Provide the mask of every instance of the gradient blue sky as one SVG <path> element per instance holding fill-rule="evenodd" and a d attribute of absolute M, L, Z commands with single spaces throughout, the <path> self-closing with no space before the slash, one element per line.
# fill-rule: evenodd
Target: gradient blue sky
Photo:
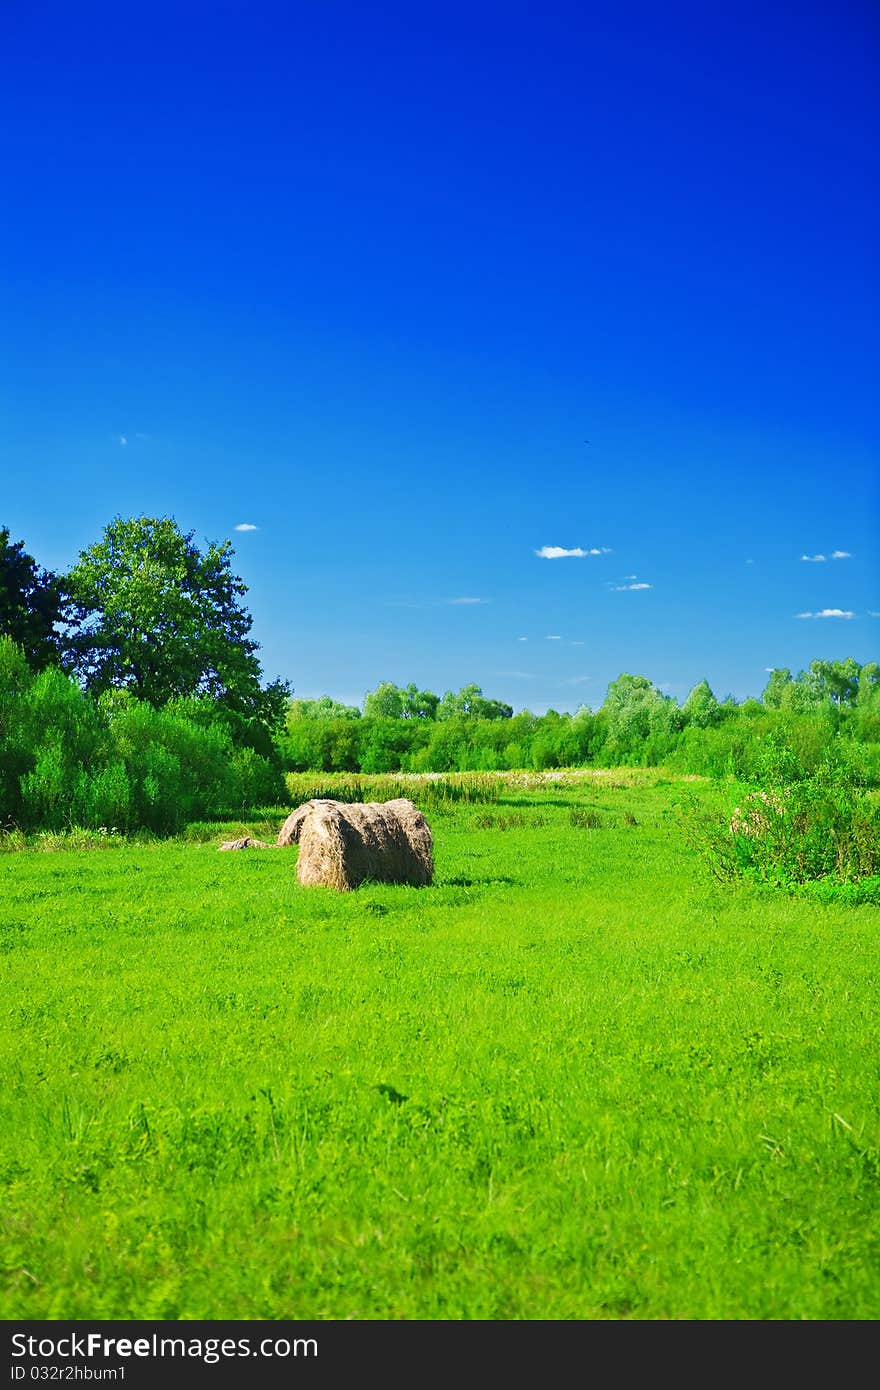
<path fill-rule="evenodd" d="M 878 484 L 878 117 L 880 13 L 872 3 L 801 4 L 385 3 L 6 3 L 0 16 L 3 193 L 0 409 L 0 520 L 45 565 L 64 570 L 115 515 L 171 515 L 200 542 L 232 537 L 267 678 L 287 676 L 300 696 L 330 695 L 355 703 L 383 678 L 442 691 L 473 681 L 520 709 L 596 707 L 621 671 L 644 674 L 680 699 L 704 676 L 719 696 L 760 694 L 769 667 L 851 655 L 863 662 L 880 656 L 880 488 Z M 542 547 L 599 552 L 544 559 Z"/>

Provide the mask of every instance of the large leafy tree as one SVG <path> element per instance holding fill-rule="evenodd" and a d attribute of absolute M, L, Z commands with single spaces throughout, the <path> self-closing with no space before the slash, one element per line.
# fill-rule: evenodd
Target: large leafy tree
<path fill-rule="evenodd" d="M 728 711 L 719 703 L 705 678 L 694 686 L 684 703 L 682 710 L 685 723 L 700 728 L 708 728 L 719 723 Z"/>
<path fill-rule="evenodd" d="M 439 702 L 439 697 L 431 691 L 419 690 L 415 683 L 409 683 L 403 693 L 403 718 L 432 720 L 436 717 L 436 713 Z"/>
<path fill-rule="evenodd" d="M 83 551 L 65 581 L 74 612 L 68 643 L 72 666 L 88 689 L 100 693 L 124 688 L 158 708 L 172 699 L 206 696 L 217 702 L 233 716 L 274 727 L 283 719 L 289 688 L 279 680 L 263 689 L 257 644 L 249 635 L 253 621 L 240 602 L 248 587 L 231 571 L 233 549 L 229 540 L 201 551 L 171 518 L 114 519 L 98 543 Z"/>
<path fill-rule="evenodd" d="M 63 615 L 63 598 L 58 577 L 43 568 L 25 551 L 23 542 L 11 542 L 9 529 L 4 527 L 0 529 L 0 634 L 10 637 L 22 650 L 29 665 L 36 670 L 59 658 L 57 627 Z"/>
<path fill-rule="evenodd" d="M 388 681 L 383 681 L 372 691 L 367 693 L 364 700 L 364 716 L 368 718 L 401 718 L 403 713 L 404 693 L 395 683 Z"/>
<path fill-rule="evenodd" d="M 614 751 L 615 756 L 631 756 L 639 744 L 653 735 L 665 735 L 680 729 L 683 722 L 682 712 L 674 699 L 665 695 L 645 676 L 623 673 L 609 684 L 604 702 L 599 711 L 607 732 L 607 747 Z"/>
<path fill-rule="evenodd" d="M 764 704 L 769 708 L 803 712 L 827 704 L 834 706 L 852 706 L 859 702 L 866 685 L 870 683 L 871 663 L 862 668 L 855 659 L 850 657 L 840 661 L 817 659 L 811 662 L 807 670 L 801 670 L 794 680 L 788 668 L 779 668 L 772 671 L 763 695 Z"/>
<path fill-rule="evenodd" d="M 818 700 L 827 699 L 837 705 L 855 705 L 859 691 L 861 667 L 854 658 L 850 657 L 841 661 L 817 659 L 811 662 L 808 672 L 802 674 L 802 678 Z"/>

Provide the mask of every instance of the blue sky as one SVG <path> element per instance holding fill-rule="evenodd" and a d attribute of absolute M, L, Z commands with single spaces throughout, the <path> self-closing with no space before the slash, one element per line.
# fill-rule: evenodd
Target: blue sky
<path fill-rule="evenodd" d="M 878 484 L 878 12 L 872 4 L 517 4 L 179 3 L 133 6 L 10 2 L 0 18 L 4 126 L 0 402 L 0 521 L 44 564 L 63 571 L 115 515 L 171 515 L 199 541 L 232 538 L 267 678 L 288 677 L 298 694 L 357 701 L 383 678 L 442 691 L 473 681 L 518 709 L 596 707 L 621 671 L 644 674 L 679 699 L 704 676 L 720 697 L 759 695 L 769 666 L 805 667 L 813 657 L 880 656 L 880 488 Z"/>

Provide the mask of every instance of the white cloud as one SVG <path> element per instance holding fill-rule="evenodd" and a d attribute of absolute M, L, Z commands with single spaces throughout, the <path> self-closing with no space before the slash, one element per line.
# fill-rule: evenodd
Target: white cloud
<path fill-rule="evenodd" d="M 240 523 L 235 525 L 234 529 L 238 532 L 256 532 L 259 528 L 255 524 L 249 523 Z"/>
<path fill-rule="evenodd" d="M 126 446 L 128 442 L 127 437 L 123 435 L 120 435 L 119 440 L 119 444 L 122 446 Z"/>
<path fill-rule="evenodd" d="M 567 549 L 562 547 L 545 545 L 533 552 L 539 557 L 547 559 L 570 558 L 581 558 L 589 556 L 596 556 L 611 553 L 608 547 L 585 549 L 579 547 Z"/>
<path fill-rule="evenodd" d="M 581 675 L 565 679 L 560 683 L 563 685 L 577 685 L 588 682 L 593 678 L 589 675 Z"/>
<path fill-rule="evenodd" d="M 653 587 L 651 584 L 644 582 L 636 582 L 612 587 L 614 592 L 630 591 L 647 590 Z"/>
<path fill-rule="evenodd" d="M 557 641 L 561 640 L 561 635 L 547 635 L 546 640 Z"/>
<path fill-rule="evenodd" d="M 874 617 L 876 618 L 880 617 L 880 612 L 871 610 L 868 610 L 868 616 Z"/>
<path fill-rule="evenodd" d="M 831 557 L 833 560 L 840 559 L 852 558 L 851 553 L 840 550 L 834 550 Z"/>
<path fill-rule="evenodd" d="M 461 606 L 488 604 L 489 600 L 477 597 L 464 596 L 447 600 L 450 605 Z"/>
<path fill-rule="evenodd" d="M 854 612 L 837 609 L 825 609 L 815 612 L 803 612 L 796 615 L 797 619 L 805 619 L 836 618 L 851 619 L 856 616 Z"/>
<path fill-rule="evenodd" d="M 802 562 L 825 562 L 826 558 L 824 554 L 819 553 L 811 556 L 804 554 L 800 557 Z"/>
<path fill-rule="evenodd" d="M 521 636 L 516 639 L 521 642 L 525 642 L 529 639 L 525 636 Z"/>
<path fill-rule="evenodd" d="M 581 639 L 573 639 L 570 643 L 570 645 L 584 645 L 584 641 Z"/>

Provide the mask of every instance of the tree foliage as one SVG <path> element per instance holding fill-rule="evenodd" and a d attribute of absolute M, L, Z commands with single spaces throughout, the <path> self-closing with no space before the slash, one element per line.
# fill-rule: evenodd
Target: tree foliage
<path fill-rule="evenodd" d="M 403 705 L 402 714 L 404 718 L 433 720 L 437 715 L 439 699 L 434 693 L 426 690 L 419 690 L 415 684 L 410 683 L 403 692 Z"/>
<path fill-rule="evenodd" d="M 314 720 L 343 719 L 359 719 L 362 711 L 356 706 L 349 706 L 335 700 L 328 696 L 324 696 L 317 699 L 298 698 L 289 700 L 287 707 L 287 720 L 310 719 Z"/>
<path fill-rule="evenodd" d="M 437 707 L 436 717 L 440 720 L 471 719 L 492 720 L 512 718 L 513 710 L 511 706 L 500 701 L 485 697 L 480 687 L 474 683 L 461 688 L 456 694 L 447 690 Z"/>
<path fill-rule="evenodd" d="M 11 542 L 9 529 L 4 527 L 0 529 L 0 634 L 9 637 L 22 651 L 29 665 L 38 670 L 59 658 L 57 627 L 63 616 L 64 604 L 60 581 L 56 575 L 38 566 L 37 562 L 25 551 L 23 542 Z"/>
<path fill-rule="evenodd" d="M 421 690 L 412 682 L 404 688 L 385 680 L 374 690 L 367 693 L 364 703 L 364 717 L 372 719 L 398 719 L 432 721 L 510 719 L 514 713 L 512 707 L 500 701 L 485 697 L 477 684 L 464 685 L 457 693 L 448 690 L 441 698 L 429 690 Z"/>
<path fill-rule="evenodd" d="M 691 690 L 681 709 L 685 723 L 701 728 L 711 727 L 721 722 L 725 713 L 711 689 L 705 678 Z"/>
<path fill-rule="evenodd" d="M 789 668 L 776 668 L 772 670 L 762 697 L 766 708 L 805 711 L 829 703 L 833 706 L 846 708 L 871 701 L 880 684 L 880 669 L 875 662 L 861 666 L 853 657 L 842 660 L 814 660 L 794 678 Z"/>
<path fill-rule="evenodd" d="M 403 717 L 404 691 L 391 681 L 383 681 L 372 691 L 367 693 L 364 702 L 364 716 L 368 718 L 380 718 L 396 719 Z"/>
<path fill-rule="evenodd" d="M 239 602 L 248 588 L 230 569 L 234 551 L 229 541 L 198 549 L 191 533 L 182 533 L 173 519 L 142 517 L 125 520 L 119 517 L 106 527 L 101 540 L 81 553 L 66 582 L 73 606 L 74 624 L 67 643 L 72 667 L 91 693 L 128 689 L 139 699 L 158 709 L 174 698 L 207 696 L 240 720 L 255 720 L 274 728 L 283 718 L 289 688 L 281 681 L 262 688 L 257 644 L 249 635 L 253 620 Z"/>

